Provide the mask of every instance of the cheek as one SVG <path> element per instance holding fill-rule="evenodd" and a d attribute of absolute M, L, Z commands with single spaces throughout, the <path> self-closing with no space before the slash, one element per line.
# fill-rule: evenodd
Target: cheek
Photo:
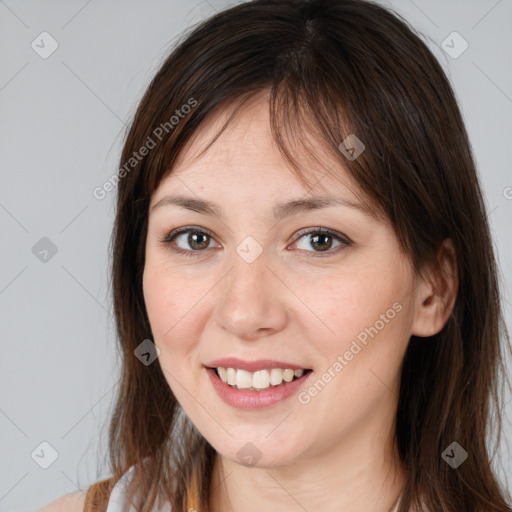
<path fill-rule="evenodd" d="M 150 262 L 145 265 L 143 277 L 143 290 L 145 303 L 154 336 L 161 341 L 174 336 L 176 332 L 183 328 L 187 323 L 188 317 L 204 293 L 197 286 L 198 280 L 182 278 L 174 271 L 158 263 Z"/>
<path fill-rule="evenodd" d="M 162 366 L 177 372 L 181 368 L 185 368 L 189 359 L 197 347 L 198 341 L 207 319 L 207 300 L 204 280 L 200 279 L 180 276 L 174 269 L 170 269 L 160 265 L 154 265 L 150 263 L 144 268 L 143 281 L 143 289 L 146 308 L 155 344 L 161 351 L 160 360 Z"/>
<path fill-rule="evenodd" d="M 153 340 L 160 352 L 158 361 L 165 379 L 174 395 L 180 404 L 187 404 L 190 399 L 184 389 L 192 388 L 194 376 L 189 367 L 189 362 L 195 360 L 191 356 L 195 349 L 198 337 L 195 333 L 197 326 L 191 313 L 195 310 L 190 302 L 190 292 L 184 293 L 179 281 L 167 275 L 165 271 L 155 266 L 147 265 L 144 270 L 143 281 L 143 289 L 146 308 L 153 336 Z"/>
<path fill-rule="evenodd" d="M 364 422 L 386 403 L 389 408 L 389 402 L 398 391 L 400 367 L 410 334 L 410 311 L 407 300 L 407 283 L 401 280 L 379 280 L 373 275 L 359 274 L 353 278 L 347 276 L 339 281 L 339 286 L 332 281 L 314 301 L 315 289 L 309 289 L 309 299 L 315 307 L 314 321 L 303 323 L 304 328 L 322 362 L 317 369 L 317 378 L 300 398 L 307 404 L 305 411 L 322 410 L 332 404 L 337 406 L 329 409 L 330 422 L 325 427 L 333 438 L 339 435 L 340 430 L 353 428 L 355 423 Z"/>
<path fill-rule="evenodd" d="M 302 290 L 301 293 L 310 293 L 305 301 L 315 305 L 314 309 L 315 315 L 308 315 L 313 320 L 304 322 L 304 329 L 308 331 L 307 337 L 314 342 L 316 352 L 321 358 L 320 378 L 324 381 L 329 381 L 327 395 L 332 393 L 330 399 L 338 401 L 355 416 L 359 415 L 360 409 L 373 408 L 376 399 L 389 392 L 388 388 L 395 388 L 398 384 L 400 367 L 410 336 L 412 313 L 409 274 L 406 268 L 383 265 L 379 268 L 366 267 L 364 271 L 346 273 L 331 280 L 318 284 L 322 286 Z"/>
<path fill-rule="evenodd" d="M 349 348 L 351 341 L 358 338 L 364 345 L 365 339 L 370 339 L 372 334 L 380 338 L 386 337 L 398 329 L 405 315 L 403 300 L 406 295 L 407 285 L 403 277 L 370 270 L 366 272 L 353 272 L 327 279 L 312 281 L 297 292 L 305 304 L 311 304 L 309 311 L 303 318 L 304 327 L 311 332 L 310 339 L 314 339 L 329 352 L 329 347 L 337 351 Z"/>
<path fill-rule="evenodd" d="M 150 266 L 146 265 L 143 276 L 143 287 L 144 299 L 152 331 L 156 341 L 162 338 L 167 330 L 172 327 L 172 321 L 178 305 L 174 300 L 174 291 L 172 285 L 156 271 Z"/>

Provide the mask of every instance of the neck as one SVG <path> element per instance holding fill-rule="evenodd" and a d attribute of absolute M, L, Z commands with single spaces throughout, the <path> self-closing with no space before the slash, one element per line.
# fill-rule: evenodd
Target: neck
<path fill-rule="evenodd" d="M 367 425 L 359 425 L 352 436 L 347 436 L 339 443 L 309 457 L 303 453 L 301 458 L 288 465 L 261 467 L 247 467 L 217 454 L 211 480 L 209 505 L 211 512 L 234 512 L 240 510 L 248 512 L 270 512 L 288 510 L 321 510 L 325 512 L 366 512 L 370 510 L 377 512 L 391 512 L 407 479 L 407 473 L 393 446 L 392 439 L 393 425 L 371 427 Z"/>

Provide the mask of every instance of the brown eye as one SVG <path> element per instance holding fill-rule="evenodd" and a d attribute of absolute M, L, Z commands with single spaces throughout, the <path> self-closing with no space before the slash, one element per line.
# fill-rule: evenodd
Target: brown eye
<path fill-rule="evenodd" d="M 317 253 L 327 253 L 326 256 L 333 253 L 337 253 L 337 250 L 331 250 L 335 241 L 339 243 L 335 248 L 351 246 L 352 242 L 347 237 L 324 228 L 317 228 L 312 230 L 299 232 L 295 245 L 305 239 L 306 252 L 314 253 L 309 256 L 325 256 L 322 254 L 314 254 Z M 312 247 L 315 251 L 308 250 L 308 247 Z"/>
<path fill-rule="evenodd" d="M 206 249 L 209 248 L 210 242 L 213 239 L 211 233 L 203 229 L 191 228 L 185 228 L 171 233 L 161 241 L 169 246 L 170 244 L 173 251 L 182 254 L 189 256 L 193 256 L 198 255 Z M 177 246 L 177 241 L 181 242 L 182 246 Z"/>
<path fill-rule="evenodd" d="M 209 239 L 208 235 L 202 232 L 198 231 L 190 231 L 186 240 L 190 247 L 197 250 L 203 249 L 208 247 L 209 243 Z"/>
<path fill-rule="evenodd" d="M 314 234 L 311 239 L 311 243 L 313 247 L 319 247 L 321 251 L 324 251 L 329 249 L 332 247 L 333 239 L 332 235 L 326 234 Z"/>

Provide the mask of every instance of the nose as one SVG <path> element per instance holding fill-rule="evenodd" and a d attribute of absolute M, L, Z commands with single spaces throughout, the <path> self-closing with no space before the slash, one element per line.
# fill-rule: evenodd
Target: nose
<path fill-rule="evenodd" d="M 229 270 L 218 289 L 219 297 L 215 310 L 217 324 L 235 337 L 249 341 L 268 336 L 283 329 L 288 321 L 288 309 L 286 301 L 289 297 L 290 293 L 277 271 L 270 268 L 268 259 L 264 250 L 254 261 L 246 260 L 238 254 L 235 254 L 233 267 Z"/>

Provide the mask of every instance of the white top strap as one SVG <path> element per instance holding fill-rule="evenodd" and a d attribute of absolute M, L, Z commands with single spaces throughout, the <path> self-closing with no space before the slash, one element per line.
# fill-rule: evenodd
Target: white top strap
<path fill-rule="evenodd" d="M 128 486 L 134 467 L 132 465 L 115 485 L 111 492 L 106 512 L 138 512 L 132 504 L 128 502 L 126 494 Z M 166 502 L 163 508 L 155 509 L 155 512 L 173 512 L 169 502 Z"/>
<path fill-rule="evenodd" d="M 126 492 L 128 483 L 130 478 L 133 471 L 134 466 L 132 466 L 121 478 L 115 485 L 111 492 L 106 512 L 126 512 L 131 511 L 133 507 L 129 506 L 126 502 Z"/>

